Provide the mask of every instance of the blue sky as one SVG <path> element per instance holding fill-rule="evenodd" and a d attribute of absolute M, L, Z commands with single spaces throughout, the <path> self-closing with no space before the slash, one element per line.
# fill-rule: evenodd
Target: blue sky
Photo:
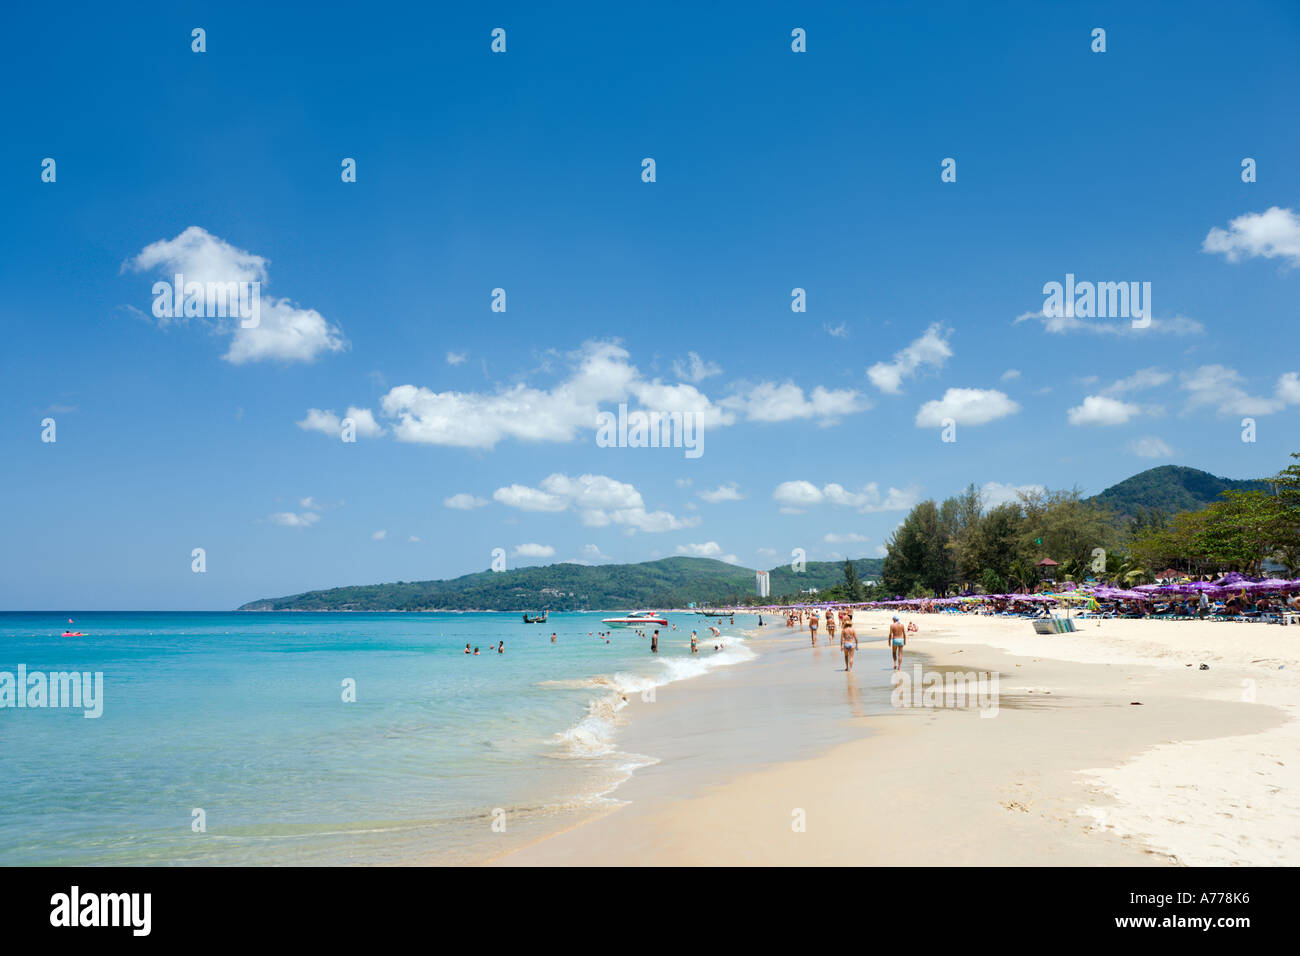
<path fill-rule="evenodd" d="M 1295 327 L 1300 289 L 1299 6 L 1278 4 L 1019 4 L 990 12 L 978 4 L 658 5 L 615 12 L 593 5 L 496 4 L 481 10 L 352 7 L 295 14 L 256 5 L 167 4 L 57 18 L 17 8 L 0 44 L 5 100 L 0 378 L 1 608 L 228 608 L 254 598 L 342 584 L 449 577 L 486 568 L 498 546 L 511 566 L 560 560 L 633 561 L 690 552 L 771 568 L 802 546 L 811 560 L 876 554 L 913 501 L 987 484 L 991 501 L 1022 485 L 1099 490 L 1149 466 L 1180 463 L 1239 478 L 1274 473 L 1300 445 Z M 257 330 L 223 319 L 158 320 L 151 287 L 179 267 L 217 279 L 260 278 L 264 314 Z M 1043 286 L 1070 273 L 1080 281 L 1151 282 L 1154 321 L 1144 330 L 1123 319 L 1045 320 Z M 619 406 L 699 414 L 705 452 L 596 446 L 595 412 Z M 333 424 L 357 409 L 363 435 L 345 444 Z M 191 52 L 191 28 L 206 29 L 207 52 Z M 806 289 L 807 312 L 791 312 L 791 289 Z M 193 548 L 206 549 L 207 573 L 191 573 Z M 807 53 L 791 52 L 793 28 L 807 30 Z M 343 158 L 357 160 L 357 182 L 340 181 Z M 941 418 L 957 420 L 956 442 L 941 441 Z M 506 29 L 506 53 L 489 50 L 494 27 Z M 940 182 L 944 158 L 957 160 L 957 182 Z M 1244 416 L 1257 420 L 1257 442 L 1241 441 Z M 490 311 L 492 289 L 506 289 L 507 311 Z M 1106 53 L 1091 52 L 1093 28 L 1106 29 Z M 1256 160 L 1257 182 L 1242 182 L 1242 158 Z M 642 182 L 642 158 L 655 158 L 656 182 Z M 57 441 L 42 442 L 42 419 L 53 417 Z M 56 160 L 55 182 L 41 181 L 44 158 Z"/>

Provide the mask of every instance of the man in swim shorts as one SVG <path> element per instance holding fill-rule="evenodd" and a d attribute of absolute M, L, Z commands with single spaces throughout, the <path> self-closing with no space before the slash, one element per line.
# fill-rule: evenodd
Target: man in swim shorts
<path fill-rule="evenodd" d="M 653 653 L 657 653 L 658 649 L 658 643 L 659 633 L 658 629 L 655 629 L 652 639 L 651 649 Z"/>
<path fill-rule="evenodd" d="M 903 648 L 906 642 L 906 630 L 896 614 L 890 626 L 889 635 L 889 641 L 894 664 L 894 670 L 901 670 Z"/>

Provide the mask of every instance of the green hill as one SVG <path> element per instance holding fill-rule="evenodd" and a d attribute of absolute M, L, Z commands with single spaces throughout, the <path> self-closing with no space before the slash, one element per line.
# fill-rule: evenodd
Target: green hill
<path fill-rule="evenodd" d="M 238 610 L 298 610 L 413 611 L 443 609 L 520 611 L 527 610 L 620 610 L 649 607 L 659 608 L 755 602 L 755 571 L 708 558 L 673 557 L 646 563 L 592 566 L 567 563 L 497 572 L 483 571 L 448 580 L 409 582 L 341 587 L 249 602 Z M 771 600 L 811 588 L 824 589 L 843 581 L 843 562 L 808 562 L 803 573 L 794 573 L 788 565 L 771 569 Z M 868 558 L 853 561 L 860 579 L 879 579 L 882 559 Z"/>
<path fill-rule="evenodd" d="M 1220 492 L 1227 490 L 1238 491 L 1269 490 L 1269 484 L 1263 481 L 1226 479 L 1190 467 L 1166 465 L 1144 471 L 1106 489 L 1089 500 L 1126 516 L 1134 516 L 1144 511 L 1161 511 L 1171 514 L 1182 511 L 1198 510 L 1217 500 Z"/>

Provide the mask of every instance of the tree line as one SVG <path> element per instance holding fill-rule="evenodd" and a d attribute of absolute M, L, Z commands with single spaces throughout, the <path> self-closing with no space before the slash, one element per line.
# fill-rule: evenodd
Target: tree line
<path fill-rule="evenodd" d="M 1125 586 L 1151 582 L 1166 568 L 1197 575 L 1233 570 L 1256 575 L 1273 566 L 1289 576 L 1300 576 L 1300 452 L 1290 456 L 1298 461 L 1266 481 L 1269 491 L 1226 491 L 1206 508 L 1170 514 L 1152 507 L 1124 516 L 1102 504 L 1084 499 L 1078 489 L 1021 492 L 1016 500 L 987 507 L 975 485 L 941 502 L 926 499 L 914 507 L 887 542 L 880 584 L 867 598 L 944 596 L 975 591 L 994 593 L 1031 591 L 1047 577 L 1078 582 L 1088 579 Z M 1058 565 L 1044 570 L 1037 565 L 1046 557 Z"/>

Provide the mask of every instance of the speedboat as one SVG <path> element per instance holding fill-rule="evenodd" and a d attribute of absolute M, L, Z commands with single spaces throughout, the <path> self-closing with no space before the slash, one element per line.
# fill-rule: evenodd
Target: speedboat
<path fill-rule="evenodd" d="M 667 626 L 667 619 L 648 611 L 638 611 L 622 617 L 603 619 L 602 624 L 612 627 L 633 627 L 645 625 L 656 626 Z"/>

